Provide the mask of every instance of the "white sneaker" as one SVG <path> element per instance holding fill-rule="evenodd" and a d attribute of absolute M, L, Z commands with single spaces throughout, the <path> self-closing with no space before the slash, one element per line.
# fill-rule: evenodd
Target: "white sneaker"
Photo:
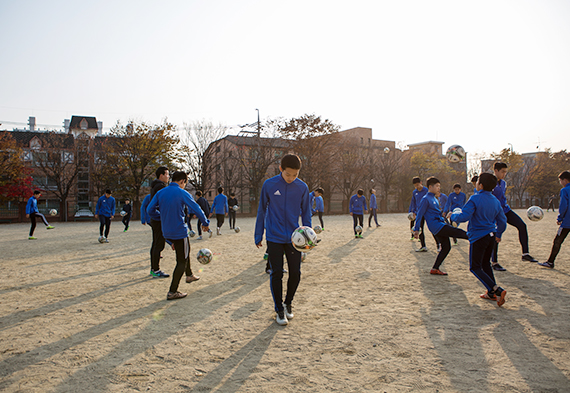
<path fill-rule="evenodd" d="M 283 326 L 288 324 L 288 321 L 286 316 L 285 315 L 284 311 L 281 311 L 276 313 L 276 321 L 279 325 Z"/>
<path fill-rule="evenodd" d="M 294 315 L 292 311 L 292 307 L 291 305 L 287 305 L 284 303 L 283 302 L 284 312 L 284 313 L 287 319 L 289 320 L 294 318 Z"/>
<path fill-rule="evenodd" d="M 202 240 L 203 239 L 202 236 L 198 236 L 197 239 L 198 240 Z"/>
<path fill-rule="evenodd" d="M 216 228 L 217 232 L 217 235 L 221 235 L 221 231 L 220 228 Z"/>
<path fill-rule="evenodd" d="M 426 252 L 429 250 L 425 247 L 422 247 L 418 249 L 417 248 L 416 252 Z"/>

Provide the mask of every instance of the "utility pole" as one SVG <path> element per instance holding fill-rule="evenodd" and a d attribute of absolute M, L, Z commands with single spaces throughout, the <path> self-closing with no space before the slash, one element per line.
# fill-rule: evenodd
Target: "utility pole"
<path fill-rule="evenodd" d="M 261 129 L 260 122 L 260 118 L 259 109 L 256 108 L 257 113 L 258 117 L 257 123 L 257 127 L 258 139 L 260 136 Z"/>

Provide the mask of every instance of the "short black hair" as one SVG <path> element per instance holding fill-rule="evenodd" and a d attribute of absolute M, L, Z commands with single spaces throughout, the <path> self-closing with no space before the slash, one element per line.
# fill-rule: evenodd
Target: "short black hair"
<path fill-rule="evenodd" d="M 300 170 L 301 166 L 301 161 L 299 157 L 297 155 L 293 154 L 287 154 L 282 158 L 281 163 L 281 167 L 283 171 L 287 168 L 288 168 L 296 170 Z"/>
<path fill-rule="evenodd" d="M 371 188 L 369 191 L 370 194 L 373 194 L 371 193 L 375 190 Z"/>
<path fill-rule="evenodd" d="M 434 185 L 438 183 L 442 183 L 435 177 L 433 176 L 428 178 L 426 184 L 428 188 L 432 185 Z"/>
<path fill-rule="evenodd" d="M 479 176 L 477 175 L 476 175 L 472 177 L 471 181 L 472 183 L 476 183 L 478 180 Z"/>
<path fill-rule="evenodd" d="M 185 172 L 181 171 L 175 171 L 172 176 L 172 180 L 173 182 L 177 182 L 181 180 L 187 180 L 188 178 L 187 174 Z"/>
<path fill-rule="evenodd" d="M 500 170 L 504 168 L 508 168 L 507 164 L 502 162 L 495 162 L 494 165 L 494 170 Z"/>
<path fill-rule="evenodd" d="M 41 191 L 37 190 L 36 189 L 33 193 L 34 195 L 41 194 Z"/>
<path fill-rule="evenodd" d="M 483 190 L 486 191 L 491 191 L 496 187 L 498 179 L 495 175 L 488 173 L 482 173 L 478 178 L 478 182 L 483 186 Z"/>
<path fill-rule="evenodd" d="M 363 189 L 359 189 L 357 192 L 358 195 L 362 196 L 364 194 L 364 190 Z"/>
<path fill-rule="evenodd" d="M 218 189 L 217 190 L 220 195 L 223 191 L 223 187 L 218 187 Z"/>
<path fill-rule="evenodd" d="M 231 195 L 229 196 L 234 197 L 235 195 L 235 193 L 233 192 L 229 194 Z"/>
<path fill-rule="evenodd" d="M 130 203 L 130 199 L 128 197 L 126 200 L 125 198 L 125 202 L 129 201 Z"/>
<path fill-rule="evenodd" d="M 457 188 L 461 189 L 461 187 L 462 189 L 461 184 L 457 183 L 455 185 L 454 183 L 453 189 Z"/>
<path fill-rule="evenodd" d="M 198 197 L 201 197 L 202 196 L 202 192 L 199 190 L 197 190 L 195 195 Z"/>
<path fill-rule="evenodd" d="M 318 187 L 315 191 L 319 192 L 320 194 L 324 194 L 324 189 L 322 187 Z"/>
<path fill-rule="evenodd" d="M 558 179 L 564 179 L 570 181 L 570 171 L 564 171 L 560 173 L 558 177 L 560 178 Z"/>
<path fill-rule="evenodd" d="M 156 172 L 155 172 L 157 180 L 161 175 L 162 175 L 166 173 L 167 170 L 168 172 L 168 168 L 164 166 L 159 166 L 161 167 L 157 168 Z"/>
<path fill-rule="evenodd" d="M 421 181 L 420 177 L 416 176 L 417 177 L 413 177 L 412 182 L 414 184 L 421 183 Z"/>
<path fill-rule="evenodd" d="M 105 192 L 105 194 L 112 194 L 112 191 L 110 189 L 106 189 Z"/>

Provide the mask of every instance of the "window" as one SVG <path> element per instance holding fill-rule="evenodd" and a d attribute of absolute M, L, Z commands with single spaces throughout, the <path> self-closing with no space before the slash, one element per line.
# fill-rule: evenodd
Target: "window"
<path fill-rule="evenodd" d="M 22 159 L 25 161 L 32 161 L 32 153 L 29 151 L 24 150 L 22 154 Z"/>
<path fill-rule="evenodd" d="M 63 163 L 73 163 L 74 158 L 74 154 L 71 152 L 62 152 L 61 154 L 61 158 Z"/>
<path fill-rule="evenodd" d="M 362 137 L 360 139 L 361 144 L 363 144 L 364 141 Z"/>
<path fill-rule="evenodd" d="M 41 141 L 36 137 L 34 137 L 30 142 L 30 148 L 36 150 L 41 148 L 42 146 Z"/>
<path fill-rule="evenodd" d="M 88 123 L 86 119 L 84 117 L 80 123 L 80 128 L 83 130 L 87 130 L 88 126 Z"/>

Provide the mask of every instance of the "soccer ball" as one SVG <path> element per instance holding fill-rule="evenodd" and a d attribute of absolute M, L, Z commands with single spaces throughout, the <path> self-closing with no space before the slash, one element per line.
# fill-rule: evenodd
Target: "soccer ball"
<path fill-rule="evenodd" d="M 127 215 L 127 212 L 123 210 L 120 212 L 120 215 L 124 217 L 125 216 Z"/>
<path fill-rule="evenodd" d="M 238 233 L 240 232 L 240 227 L 235 227 L 234 230 L 237 234 Z"/>
<path fill-rule="evenodd" d="M 391 153 L 390 152 L 390 148 L 389 147 L 385 147 L 384 149 L 384 153 L 387 154 Z"/>
<path fill-rule="evenodd" d="M 451 162 L 455 163 L 460 162 L 464 160 L 466 154 L 464 148 L 459 145 L 452 145 L 447 149 L 446 154 L 447 159 Z"/>
<path fill-rule="evenodd" d="M 104 243 L 105 239 L 105 238 L 104 236 L 100 236 L 98 239 L 99 243 Z"/>
<path fill-rule="evenodd" d="M 237 212 L 239 209 L 239 205 L 234 205 L 232 208 L 233 210 Z"/>
<path fill-rule="evenodd" d="M 313 249 L 317 244 L 317 236 L 315 232 L 312 228 L 305 226 L 298 227 L 292 234 L 291 239 L 292 244 L 295 248 L 300 251 L 307 251 Z"/>
<path fill-rule="evenodd" d="M 407 217 L 409 217 L 407 218 L 411 221 L 414 221 L 416 216 L 415 217 L 415 213 L 411 212 L 409 212 Z"/>
<path fill-rule="evenodd" d="M 212 253 L 209 249 L 203 248 L 204 249 L 200 249 L 197 255 L 197 259 L 199 263 L 203 264 L 207 264 L 210 263 L 213 257 Z"/>
<path fill-rule="evenodd" d="M 196 233 L 194 230 L 190 230 L 188 233 L 190 237 L 193 237 L 191 238 L 195 237 Z"/>
<path fill-rule="evenodd" d="M 320 234 L 322 231 L 322 230 L 321 226 L 318 225 L 313 228 L 313 229 L 316 234 Z"/>
<path fill-rule="evenodd" d="M 305 252 L 301 252 L 301 262 L 305 262 L 307 255 L 307 253 Z"/>
<path fill-rule="evenodd" d="M 58 213 L 56 209 L 51 209 L 49 212 L 50 215 L 53 216 L 57 215 L 57 213 Z"/>
<path fill-rule="evenodd" d="M 354 228 L 354 229 L 357 234 L 361 234 L 363 230 L 362 226 L 358 225 Z"/>
<path fill-rule="evenodd" d="M 538 206 L 532 206 L 528 208 L 527 213 L 527 217 L 532 221 L 539 221 L 544 217 L 544 213 L 542 209 Z"/>

